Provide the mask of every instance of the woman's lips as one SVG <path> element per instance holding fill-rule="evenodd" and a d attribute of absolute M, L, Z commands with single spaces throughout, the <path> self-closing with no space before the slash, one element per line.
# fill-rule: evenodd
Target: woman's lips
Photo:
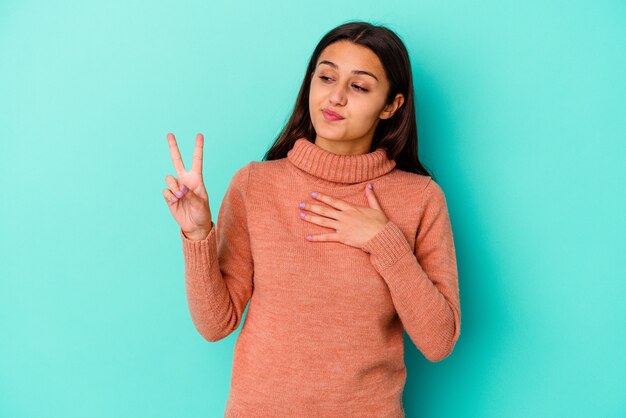
<path fill-rule="evenodd" d="M 324 109 L 323 112 L 324 118 L 329 121 L 335 121 L 344 119 L 344 118 L 337 114 L 333 112 L 326 109 Z"/>

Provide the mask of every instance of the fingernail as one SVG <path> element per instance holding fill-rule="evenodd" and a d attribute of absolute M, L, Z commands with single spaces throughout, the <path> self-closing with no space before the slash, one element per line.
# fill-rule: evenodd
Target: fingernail
<path fill-rule="evenodd" d="M 185 192 L 185 193 L 189 190 L 186 185 L 183 185 L 183 192 Z"/>
<path fill-rule="evenodd" d="M 367 186 L 369 189 L 372 189 L 373 187 L 371 183 L 368 183 Z"/>
<path fill-rule="evenodd" d="M 309 235 L 305 238 L 308 240 L 312 240 L 312 237 L 313 236 Z"/>
<path fill-rule="evenodd" d="M 176 202 L 177 200 L 178 199 L 174 196 L 172 196 L 170 200 L 172 201 L 170 202 Z"/>
<path fill-rule="evenodd" d="M 184 194 L 179 190 L 175 192 L 175 193 L 177 197 L 180 197 Z"/>
<path fill-rule="evenodd" d="M 317 197 L 318 192 L 312 192 L 312 196 L 315 197 Z"/>
<path fill-rule="evenodd" d="M 302 213 L 301 211 L 300 216 L 302 218 L 306 217 L 305 216 L 305 213 Z"/>
<path fill-rule="evenodd" d="M 304 207 L 305 209 L 305 203 L 303 202 L 302 201 L 299 205 L 299 207 L 303 209 Z"/>

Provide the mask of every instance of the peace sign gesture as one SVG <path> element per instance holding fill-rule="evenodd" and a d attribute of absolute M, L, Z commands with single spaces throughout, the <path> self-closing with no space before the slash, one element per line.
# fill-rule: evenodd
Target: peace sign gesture
<path fill-rule="evenodd" d="M 163 190 L 163 195 L 174 218 L 185 235 L 191 240 L 202 240 L 207 236 L 212 226 L 212 221 L 207 192 L 203 182 L 202 171 L 202 164 L 204 139 L 201 133 L 197 134 L 191 170 L 186 172 L 176 141 L 175 137 L 172 133 L 168 133 L 167 137 L 172 161 L 178 178 L 171 175 L 166 175 L 165 180 L 169 188 Z"/>

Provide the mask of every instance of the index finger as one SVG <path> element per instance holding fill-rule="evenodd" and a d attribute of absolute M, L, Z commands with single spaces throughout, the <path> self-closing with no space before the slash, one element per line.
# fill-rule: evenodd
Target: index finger
<path fill-rule="evenodd" d="M 202 175 L 202 168 L 203 150 L 204 138 L 202 133 L 198 133 L 196 137 L 196 143 L 195 145 L 191 171 Z"/>
<path fill-rule="evenodd" d="M 338 198 L 336 198 L 317 192 L 312 192 L 312 197 L 313 197 L 335 208 L 343 211 L 351 208 L 353 206 L 348 203 Z"/>
<path fill-rule="evenodd" d="M 174 136 L 172 133 L 168 133 L 167 136 L 170 152 L 171 158 L 178 176 L 179 176 L 186 171 Z"/>

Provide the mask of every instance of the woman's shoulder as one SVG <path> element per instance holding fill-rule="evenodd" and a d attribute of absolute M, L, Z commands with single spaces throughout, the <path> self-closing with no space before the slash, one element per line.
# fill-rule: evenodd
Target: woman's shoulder
<path fill-rule="evenodd" d="M 273 175 L 279 177 L 284 174 L 285 167 L 287 163 L 287 159 L 276 159 L 278 160 L 258 161 L 255 160 L 251 161 L 242 168 L 250 172 L 250 175 L 258 178 L 260 176 L 264 178 L 271 179 Z"/>
<path fill-rule="evenodd" d="M 266 182 L 270 182 L 283 176 L 284 176 L 285 164 L 285 159 L 278 159 L 280 160 L 260 161 L 252 160 L 237 170 L 234 174 L 232 180 L 235 183 L 241 185 L 248 185 L 252 179 L 262 178 Z"/>
<path fill-rule="evenodd" d="M 258 161 L 254 160 L 247 163 L 256 170 L 270 170 L 279 168 L 283 166 L 287 161 L 286 157 L 281 159 L 262 161 Z"/>
<path fill-rule="evenodd" d="M 402 170 L 397 168 L 395 168 L 391 173 L 390 179 L 392 184 L 397 187 L 405 189 L 411 192 L 424 192 L 428 185 L 434 181 L 431 176 L 416 173 Z"/>

